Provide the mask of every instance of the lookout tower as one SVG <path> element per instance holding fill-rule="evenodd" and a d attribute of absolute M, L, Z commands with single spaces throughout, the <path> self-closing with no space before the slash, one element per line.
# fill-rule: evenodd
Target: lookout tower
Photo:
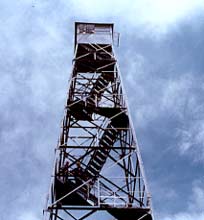
<path fill-rule="evenodd" d="M 129 113 L 127 103 L 127 98 L 124 93 L 122 82 L 118 65 L 114 52 L 113 44 L 114 34 L 113 24 L 84 23 L 78 22 L 75 25 L 75 35 L 73 67 L 68 89 L 68 94 L 61 131 L 56 152 L 50 190 L 46 207 L 44 211 L 44 220 L 72 220 L 95 219 L 96 217 L 103 220 L 107 219 L 128 220 L 153 220 L 150 194 L 148 190 L 141 158 L 132 122 Z"/>

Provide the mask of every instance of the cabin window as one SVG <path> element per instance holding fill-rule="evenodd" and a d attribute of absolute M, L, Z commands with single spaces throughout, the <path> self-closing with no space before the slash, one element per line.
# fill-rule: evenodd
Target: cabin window
<path fill-rule="evenodd" d="M 95 32 L 100 33 L 110 33 L 110 29 L 111 30 L 109 26 L 97 25 L 95 27 Z"/>
<path fill-rule="evenodd" d="M 86 33 L 90 34 L 95 32 L 95 25 L 93 24 L 80 24 L 79 27 L 79 33 Z"/>

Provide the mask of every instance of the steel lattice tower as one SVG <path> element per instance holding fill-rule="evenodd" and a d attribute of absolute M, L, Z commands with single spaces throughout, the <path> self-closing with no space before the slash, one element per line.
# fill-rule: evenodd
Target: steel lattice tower
<path fill-rule="evenodd" d="M 113 43 L 114 34 L 113 29 L 113 24 L 77 23 L 75 25 L 75 52 L 73 62 L 73 68 L 69 84 L 68 94 L 62 126 L 61 133 L 56 151 L 56 155 L 50 189 L 46 207 L 44 211 L 44 220 L 69 220 L 97 219 L 140 220 L 149 220 L 153 219 L 151 204 L 151 198 L 148 190 L 139 149 L 131 119 L 128 110 L 126 97 L 125 97 L 118 65 L 114 52 Z"/>

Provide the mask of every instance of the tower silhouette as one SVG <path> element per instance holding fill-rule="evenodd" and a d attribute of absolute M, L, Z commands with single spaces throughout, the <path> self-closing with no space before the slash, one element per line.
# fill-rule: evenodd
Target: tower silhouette
<path fill-rule="evenodd" d="M 117 61 L 115 56 L 113 43 L 118 41 L 113 30 L 113 24 L 85 23 L 77 22 L 75 25 L 75 45 L 72 74 L 69 82 L 68 95 L 62 125 L 61 132 L 56 150 L 54 166 L 50 189 L 44 214 L 44 220 L 72 220 L 95 219 L 142 220 L 149 220 L 153 219 L 150 194 L 148 190 L 139 149 L 131 119 L 129 113 L 127 103 L 127 97 L 125 96 L 119 69 Z"/>

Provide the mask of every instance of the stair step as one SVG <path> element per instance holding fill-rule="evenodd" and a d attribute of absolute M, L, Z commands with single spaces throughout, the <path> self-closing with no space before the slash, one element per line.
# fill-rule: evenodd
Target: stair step
<path fill-rule="evenodd" d="M 96 170 L 89 166 L 88 169 L 88 170 L 92 172 L 93 176 L 97 174 L 98 173 L 100 172 Z"/>
<path fill-rule="evenodd" d="M 95 99 L 91 98 L 93 97 L 88 97 L 86 101 L 87 103 L 88 104 L 95 105 Z"/>
<path fill-rule="evenodd" d="M 109 133 L 113 135 L 118 132 L 117 131 L 115 128 L 111 127 L 111 129 L 110 127 L 108 131 L 107 129 L 108 133 Z"/>
<path fill-rule="evenodd" d="M 98 167 L 98 168 L 94 166 L 95 164 L 93 162 L 91 165 L 90 163 L 89 169 L 90 169 L 97 173 L 99 172 L 101 167 Z"/>
<path fill-rule="evenodd" d="M 80 189 L 82 190 L 80 191 L 87 192 L 87 186 L 83 185 L 85 186 L 82 186 Z"/>
<path fill-rule="evenodd" d="M 103 78 L 101 78 L 97 81 L 105 87 L 106 85 L 107 87 L 107 85 L 109 82 Z"/>
<path fill-rule="evenodd" d="M 104 160 L 99 163 L 97 162 L 96 158 L 97 157 L 93 158 L 92 163 L 92 165 L 96 167 L 97 170 L 99 167 L 101 167 L 101 166 L 104 162 Z"/>
<path fill-rule="evenodd" d="M 109 147 L 111 147 L 109 146 L 113 144 L 109 143 L 102 139 L 99 144 L 100 146 L 108 148 Z"/>
<path fill-rule="evenodd" d="M 94 163 L 96 167 L 101 167 L 101 166 L 104 162 L 105 161 L 100 161 L 103 163 L 98 163 L 97 159 L 96 161 L 96 156 L 93 161 L 93 163 Z"/>
<path fill-rule="evenodd" d="M 102 155 L 98 156 L 100 155 L 95 155 L 94 159 L 95 160 L 96 157 L 97 159 L 96 160 L 100 161 L 99 160 L 101 161 L 97 163 L 101 164 L 99 165 L 103 164 L 107 157 L 107 155 L 102 157 L 100 156 Z"/>
<path fill-rule="evenodd" d="M 117 134 L 107 133 L 106 134 L 102 136 L 102 138 L 106 138 L 113 141 L 115 139 L 116 135 Z"/>
<path fill-rule="evenodd" d="M 106 140 L 106 142 L 108 142 L 109 144 L 109 142 L 113 143 L 115 141 L 116 137 L 116 135 L 111 136 L 109 135 L 105 135 L 107 136 L 102 136 L 102 139 Z"/>
<path fill-rule="evenodd" d="M 90 166 L 89 165 L 88 170 L 90 170 L 93 174 L 94 172 L 94 175 L 98 173 L 99 171 L 94 169 Z"/>
<path fill-rule="evenodd" d="M 90 163 L 87 167 L 87 172 L 88 170 L 91 174 L 92 175 L 94 176 L 98 171 L 97 171 L 92 168 L 91 169 Z"/>
<path fill-rule="evenodd" d="M 94 174 L 91 170 L 88 169 L 86 170 L 91 177 L 95 176 L 95 172 Z"/>
<path fill-rule="evenodd" d="M 101 167 L 104 163 L 107 157 L 107 155 L 105 158 L 101 158 L 96 156 L 91 160 L 93 161 L 90 161 L 90 164 L 93 164 L 94 166 Z"/>
<path fill-rule="evenodd" d="M 104 84 L 105 80 L 103 77 L 99 77 L 97 81 Z"/>
<path fill-rule="evenodd" d="M 92 92 L 94 94 L 100 94 L 100 90 L 99 92 L 100 89 L 97 90 L 95 87 Z"/>
<path fill-rule="evenodd" d="M 105 88 L 104 85 L 98 84 L 95 86 L 95 90 L 101 90 Z"/>
<path fill-rule="evenodd" d="M 96 164 L 94 159 L 93 158 L 92 163 L 91 162 L 89 166 L 94 169 L 98 171 L 100 169 L 101 165 L 97 166 L 97 164 Z"/>
<path fill-rule="evenodd" d="M 103 78 L 99 78 L 101 79 L 98 79 L 95 85 L 97 85 L 94 87 L 98 87 L 98 86 L 102 88 L 105 88 L 108 84 L 109 82 Z"/>
<path fill-rule="evenodd" d="M 94 159 L 96 159 L 94 160 L 98 162 L 96 163 L 103 164 L 104 163 L 104 159 L 103 159 L 100 157 L 99 157 L 96 155 Z"/>
<path fill-rule="evenodd" d="M 108 156 L 109 151 L 108 153 L 107 149 L 103 148 L 99 151 L 98 150 L 95 156 L 97 156 L 101 158 L 105 158 L 104 159 Z"/>
<path fill-rule="evenodd" d="M 104 78 L 103 79 L 106 84 L 106 86 L 109 82 L 110 81 Z"/>
<path fill-rule="evenodd" d="M 90 161 L 90 162 L 87 168 L 87 171 L 93 176 L 99 173 L 100 173 L 100 171 L 102 168 L 105 162 L 106 157 L 99 166 L 97 164 L 95 160 Z M 96 158 L 97 157 L 93 158 L 96 159 Z"/>
<path fill-rule="evenodd" d="M 102 140 L 106 140 L 104 141 L 110 144 L 113 143 L 113 139 L 106 135 L 107 136 L 102 137 Z"/>
<path fill-rule="evenodd" d="M 115 143 L 117 134 L 117 129 L 115 129 L 111 123 L 113 122 L 111 122 L 106 128 L 99 142 L 99 149 L 95 150 L 90 159 L 85 171 L 87 175 L 93 178 L 94 177 L 96 177 L 94 181 L 93 180 L 92 185 L 94 184 L 97 177 L 101 171 L 104 165 L 105 164 L 111 150 L 111 146 Z"/>

